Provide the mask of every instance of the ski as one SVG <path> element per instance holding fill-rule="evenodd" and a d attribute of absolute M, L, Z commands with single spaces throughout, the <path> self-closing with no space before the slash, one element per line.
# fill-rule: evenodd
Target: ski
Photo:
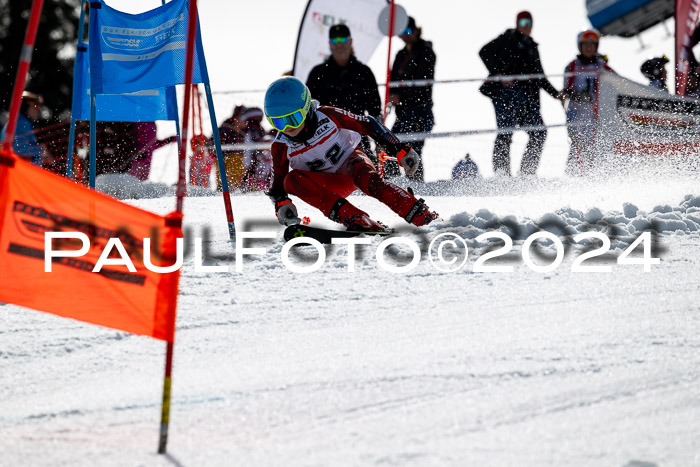
<path fill-rule="evenodd" d="M 346 231 L 321 228 L 298 224 L 286 227 L 283 236 L 286 242 L 295 238 L 302 237 L 313 238 L 321 243 L 328 244 L 332 243 L 332 238 L 346 238 L 355 237 L 363 234 L 373 236 L 386 236 L 392 234 L 393 230 L 389 229 L 382 231 L 367 232 L 365 231 Z"/>

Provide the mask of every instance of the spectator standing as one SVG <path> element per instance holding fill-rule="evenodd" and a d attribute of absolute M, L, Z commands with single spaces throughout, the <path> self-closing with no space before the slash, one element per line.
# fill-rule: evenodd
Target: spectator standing
<path fill-rule="evenodd" d="M 467 153 L 464 159 L 458 162 L 453 169 L 452 174 L 452 178 L 455 180 L 460 180 L 473 179 L 478 177 L 479 173 L 477 164 L 472 160 L 470 154 Z"/>
<path fill-rule="evenodd" d="M 370 68 L 358 61 L 353 52 L 351 33 L 347 25 L 343 24 L 332 25 L 329 31 L 329 41 L 331 54 L 326 61 L 314 67 L 311 71 L 306 83 L 313 98 L 323 105 L 346 109 L 357 115 L 369 115 L 379 119 L 381 113 L 381 101 L 377 84 L 375 77 Z M 376 163 L 376 157 L 371 150 L 367 137 L 363 135 L 360 148 Z"/>
<path fill-rule="evenodd" d="M 545 77 L 531 79 L 486 81 L 479 91 L 491 98 L 495 109 L 497 125 L 499 129 L 521 126 L 543 126 L 540 105 L 540 87 L 554 98 L 563 100 L 563 94 L 559 93 Z M 521 11 L 516 18 L 516 28 L 507 30 L 495 39 L 488 43 L 480 50 L 479 55 L 489 72 L 489 76 L 536 75 L 544 75 L 538 49 L 538 45 L 531 37 L 533 22 L 532 15 L 527 11 Z M 529 140 L 521 162 L 520 174 L 535 174 L 539 165 L 542 150 L 547 133 L 545 128 L 528 131 Z M 512 141 L 512 131 L 497 134 L 493 152 L 493 166 L 497 174 L 510 176 L 510 148 Z"/>
<path fill-rule="evenodd" d="M 422 29 L 417 26 L 414 18 L 410 16 L 407 27 L 400 33 L 400 37 L 405 44 L 404 48 L 398 52 L 394 60 L 391 73 L 391 81 L 395 82 L 419 80 L 434 80 L 436 56 L 432 48 L 432 43 L 422 38 Z M 432 92 L 432 85 L 391 88 L 389 100 L 396 110 L 396 120 L 391 131 L 397 134 L 420 132 L 431 132 L 434 122 Z M 398 166 L 395 162 L 386 162 L 385 171 L 386 176 L 399 175 Z M 422 160 L 415 173 L 408 178 L 420 181 L 424 180 L 424 169 Z M 424 140 L 410 142 L 416 153 L 421 155 L 424 145 Z"/>
<path fill-rule="evenodd" d="M 665 66 L 669 61 L 665 54 L 664 56 L 649 59 L 644 62 L 641 67 L 640 70 L 645 77 L 650 80 L 649 86 L 669 92 L 668 91 L 666 80 L 667 80 L 667 72 Z"/>
<path fill-rule="evenodd" d="M 329 41 L 331 54 L 326 61 L 314 67 L 311 71 L 307 80 L 307 86 L 311 93 L 312 97 L 322 105 L 346 109 L 357 115 L 370 115 L 376 118 L 381 115 L 381 101 L 376 80 L 374 75 L 369 67 L 358 61 L 353 52 L 351 32 L 347 26 L 343 24 L 331 26 L 329 33 Z"/>
<path fill-rule="evenodd" d="M 43 147 L 38 143 L 35 132 L 34 123 L 39 120 L 43 104 L 43 100 L 42 96 L 26 91 L 23 91 L 20 110 L 17 121 L 13 145 L 13 149 L 16 154 L 36 165 L 42 165 L 42 160 L 46 153 Z M 7 125 L 5 125 L 0 133 L 0 138 L 4 137 Z"/>
<path fill-rule="evenodd" d="M 566 112 L 569 133 L 571 140 L 571 145 L 566 167 L 566 173 L 570 175 L 582 174 L 592 161 L 594 154 L 593 150 L 594 146 L 595 120 L 594 103 L 596 99 L 598 74 L 602 71 L 614 72 L 607 64 L 607 58 L 598 53 L 600 35 L 597 30 L 591 29 L 580 32 L 577 37 L 577 43 L 579 54 L 565 69 L 564 86 L 563 92 L 569 100 Z"/>

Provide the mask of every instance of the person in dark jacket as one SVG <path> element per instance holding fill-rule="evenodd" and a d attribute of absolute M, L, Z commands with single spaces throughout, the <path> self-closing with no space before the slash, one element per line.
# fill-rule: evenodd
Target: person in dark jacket
<path fill-rule="evenodd" d="M 473 179 L 479 177 L 479 172 L 477 164 L 472 160 L 470 155 L 468 152 L 465 157 L 456 164 L 452 171 L 452 180 L 460 180 Z"/>
<path fill-rule="evenodd" d="M 564 100 L 563 94 L 557 91 L 547 79 L 543 77 L 523 80 L 498 80 L 488 81 L 480 88 L 481 92 L 491 98 L 495 109 L 498 128 L 511 128 L 516 126 L 543 126 L 540 105 L 540 88 L 555 98 Z M 491 76 L 533 75 L 544 74 L 538 50 L 538 45 L 530 36 L 533 22 L 531 14 L 525 10 L 517 14 L 515 29 L 509 29 L 481 49 L 479 54 Z M 536 174 L 547 133 L 545 129 L 528 130 L 529 140 L 521 163 L 520 174 Z M 496 173 L 510 176 L 510 148 L 512 141 L 512 131 L 497 134 L 493 154 L 493 165 Z"/>
<path fill-rule="evenodd" d="M 405 47 L 397 53 L 393 63 L 391 74 L 391 81 L 434 80 L 436 56 L 432 48 L 432 43 L 422 39 L 422 29 L 416 26 L 415 18 L 409 17 L 408 25 L 400 34 L 400 38 L 405 42 Z M 430 132 L 434 124 L 432 92 L 432 85 L 392 88 L 389 101 L 396 108 L 396 120 L 391 130 L 396 134 L 419 132 Z M 398 175 L 398 165 L 394 161 L 385 167 L 386 176 Z M 418 154 L 422 154 L 424 141 L 411 141 L 412 147 Z M 422 181 L 424 177 L 423 162 L 411 178 Z"/>
<path fill-rule="evenodd" d="M 359 62 L 353 53 L 351 32 L 345 24 L 338 24 L 331 27 L 329 31 L 329 39 L 331 55 L 326 61 L 316 66 L 311 70 L 306 84 L 313 98 L 323 105 L 346 109 L 357 115 L 368 115 L 379 119 L 381 115 L 381 101 L 377 84 L 374 74 L 368 66 Z M 360 146 L 376 165 L 376 156 L 370 147 L 367 137 L 363 136 Z"/>
<path fill-rule="evenodd" d="M 669 61 L 665 54 L 664 56 L 649 59 L 644 62 L 641 67 L 640 70 L 645 77 L 650 80 L 649 86 L 668 92 L 667 82 L 667 72 L 665 66 Z"/>

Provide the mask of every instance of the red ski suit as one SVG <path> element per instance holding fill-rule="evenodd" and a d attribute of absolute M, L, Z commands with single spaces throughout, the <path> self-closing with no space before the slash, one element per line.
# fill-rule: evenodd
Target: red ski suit
<path fill-rule="evenodd" d="M 320 106 L 315 112 L 314 120 L 307 121 L 307 125 L 298 136 L 291 138 L 279 132 L 272 145 L 273 172 L 269 194 L 273 199 L 292 194 L 320 210 L 328 217 L 336 222 L 345 223 L 355 215 L 364 213 L 345 200 L 346 196 L 358 189 L 384 203 L 400 216 L 408 220 L 412 219 L 418 199 L 406 191 L 392 183 L 382 180 L 372 163 L 358 145 L 363 134 L 370 136 L 382 145 L 395 146 L 399 141 L 383 141 L 382 135 L 378 134 L 369 118 L 356 115 L 335 107 Z"/>

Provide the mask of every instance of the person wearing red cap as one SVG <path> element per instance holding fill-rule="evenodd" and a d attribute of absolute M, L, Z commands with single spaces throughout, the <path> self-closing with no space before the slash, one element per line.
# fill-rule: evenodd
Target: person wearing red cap
<path fill-rule="evenodd" d="M 553 97 L 563 101 L 564 95 L 556 90 L 546 77 L 524 79 L 507 79 L 487 80 L 480 89 L 483 94 L 491 98 L 495 109 L 497 125 L 499 129 L 527 126 L 543 127 L 540 105 L 540 88 L 544 90 Z M 544 75 L 537 44 L 531 37 L 533 22 L 532 15 L 527 11 L 522 11 L 517 14 L 515 28 L 507 30 L 495 39 L 483 46 L 479 54 L 491 77 L 507 77 L 521 75 Z M 528 131 L 529 140 L 521 162 L 520 174 L 534 175 L 537 170 L 547 133 L 543 128 Z M 510 148 L 512 141 L 512 131 L 498 133 L 494 146 L 493 161 L 494 170 L 497 174 L 510 176 Z"/>
<path fill-rule="evenodd" d="M 529 27 L 531 32 L 533 19 L 531 13 L 525 10 L 520 12 L 516 16 L 516 25 L 519 27 Z"/>

